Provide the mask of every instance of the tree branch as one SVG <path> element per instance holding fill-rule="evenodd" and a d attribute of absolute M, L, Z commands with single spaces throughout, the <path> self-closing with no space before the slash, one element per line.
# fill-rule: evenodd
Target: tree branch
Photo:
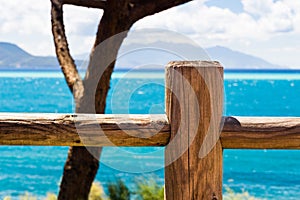
<path fill-rule="evenodd" d="M 105 9 L 106 5 L 106 1 L 100 0 L 63 0 L 62 4 L 67 4 L 79 6 L 91 8 Z"/>
<path fill-rule="evenodd" d="M 130 4 L 130 0 L 108 0 L 106 9 L 99 23 L 94 46 L 90 56 L 90 60 L 84 81 L 84 86 L 89 89 L 84 91 L 84 95 L 81 102 L 80 111 L 82 113 L 104 113 L 106 105 L 106 99 L 110 85 L 111 74 L 112 74 L 119 49 L 131 26 L 132 26 L 133 22 L 130 17 L 131 12 L 128 9 L 128 5 Z"/>
<path fill-rule="evenodd" d="M 70 53 L 64 27 L 63 18 L 62 4 L 60 0 L 51 0 L 51 17 L 52 31 L 54 39 L 55 46 L 56 52 L 57 57 L 69 88 L 73 94 L 74 98 L 76 102 L 82 97 L 84 88 L 83 87 L 83 83 L 81 78 L 76 68 L 76 66 L 72 57 Z"/>
<path fill-rule="evenodd" d="M 132 4 L 134 9 L 135 9 L 131 17 L 136 21 L 144 17 L 166 10 L 170 8 L 175 7 L 182 4 L 192 1 L 193 0 L 161 0 L 158 2 L 157 2 L 153 0 L 132 0 Z"/>

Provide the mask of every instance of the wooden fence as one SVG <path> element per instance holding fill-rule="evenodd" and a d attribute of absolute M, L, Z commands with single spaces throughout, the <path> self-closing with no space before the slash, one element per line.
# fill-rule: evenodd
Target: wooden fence
<path fill-rule="evenodd" d="M 222 200 L 222 149 L 300 149 L 300 118 L 254 117 L 226 117 L 218 116 L 222 113 L 223 93 L 223 68 L 216 62 L 170 62 L 166 69 L 166 115 L 119 115 L 99 114 L 95 115 L 73 114 L 40 114 L 0 113 L 0 145 L 34 145 L 57 146 L 112 146 L 112 144 L 116 146 L 166 146 L 165 155 L 165 199 L 182 200 L 194 199 L 205 200 Z M 214 144 L 203 149 L 203 141 Z M 200 156 L 201 151 L 208 152 L 204 156 Z"/>

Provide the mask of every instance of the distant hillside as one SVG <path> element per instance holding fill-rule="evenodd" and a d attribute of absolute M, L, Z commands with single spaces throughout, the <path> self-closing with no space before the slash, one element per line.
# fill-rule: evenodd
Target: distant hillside
<path fill-rule="evenodd" d="M 253 56 L 236 51 L 234 51 L 228 48 L 220 46 L 216 46 L 216 47 L 207 48 L 206 50 L 212 60 L 217 60 L 221 62 L 225 69 L 280 69 L 285 68 L 285 67 L 273 64 L 258 57 Z"/>
<path fill-rule="evenodd" d="M 122 47 L 120 51 L 121 56 L 116 63 L 118 69 L 129 69 L 138 66 L 142 66 L 143 69 L 164 69 L 164 67 L 170 60 L 181 60 L 186 59 L 191 60 L 208 59 L 208 58 L 205 52 L 206 51 L 211 60 L 216 60 L 222 63 L 225 69 L 280 69 L 284 67 L 270 63 L 260 58 L 242 53 L 243 52 L 234 51 L 228 48 L 219 46 L 208 48 L 204 51 L 200 48 L 189 44 L 174 44 L 163 42 L 155 43 L 152 45 L 155 47 L 159 46 L 160 48 L 139 48 L 139 46 L 133 44 Z M 0 70 L 13 70 L 17 69 L 40 70 L 59 70 L 59 65 L 56 57 L 49 56 L 45 57 L 32 55 L 22 49 L 14 44 L 4 42 L 0 42 Z M 81 55 L 76 62 L 80 66 L 82 62 L 82 58 L 87 58 L 89 56 Z M 129 51 L 133 49 L 139 49 L 135 51 Z"/>
<path fill-rule="evenodd" d="M 1 69 L 10 70 L 18 69 L 45 70 L 60 70 L 59 65 L 56 57 L 52 56 L 34 56 L 25 51 L 16 45 L 11 43 L 1 42 L 0 43 L 0 71 Z M 81 60 L 76 62 L 81 63 Z"/>
<path fill-rule="evenodd" d="M 10 63 L 14 63 L 17 60 L 27 60 L 32 58 L 32 56 L 28 53 L 23 50 L 17 46 L 13 44 L 9 43 L 0 42 L 0 61 L 1 65 Z"/>
<path fill-rule="evenodd" d="M 204 49 L 205 51 L 199 47 L 195 45 L 178 43 L 179 44 L 175 44 L 164 42 L 148 44 L 152 48 L 144 49 L 140 47 L 136 44 L 131 44 L 121 48 L 121 53 L 123 48 L 124 56 L 121 56 L 117 62 L 117 66 L 119 69 L 126 68 L 130 68 L 134 66 L 141 66 L 144 68 L 148 67 L 143 65 L 147 64 L 156 69 L 163 69 L 168 62 L 172 60 L 181 60 L 185 59 L 190 60 L 200 60 L 207 59 L 219 61 L 225 69 L 286 69 L 286 67 L 273 64 L 269 62 L 258 57 L 253 56 L 236 51 L 234 51 L 228 48 L 219 46 Z M 133 52 L 127 54 L 125 52 Z"/>

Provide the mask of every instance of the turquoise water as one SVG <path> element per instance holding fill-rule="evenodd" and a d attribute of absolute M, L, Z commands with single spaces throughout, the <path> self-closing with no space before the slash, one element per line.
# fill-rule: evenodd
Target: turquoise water
<path fill-rule="evenodd" d="M 300 199 L 300 151 L 285 150 L 280 151 L 268 150 L 224 150 L 224 185 L 238 191 L 247 190 L 250 194 L 268 199 Z M 300 92 L 300 74 L 296 72 L 274 73 L 270 72 L 256 73 L 226 72 L 225 77 L 225 115 L 254 116 L 300 116 L 299 96 Z M 48 192 L 57 192 L 68 147 L 34 147 L 12 146 L 0 146 L 0 200 L 6 195 L 16 197 L 26 191 L 43 197 Z M 21 73 L 11 72 L 0 72 L 0 112 L 50 112 L 69 113 L 73 111 L 73 104 L 72 97 L 61 74 L 57 72 L 25 72 Z M 130 74 L 118 73 L 114 74 L 110 93 L 108 98 L 107 113 L 164 113 L 164 74 L 157 72 L 145 73 L 147 74 L 135 73 Z M 120 177 L 133 187 L 135 178 L 144 175 L 154 174 L 158 177 L 158 181 L 163 185 L 163 148 L 105 148 L 101 158 L 101 166 L 96 179 L 104 185 Z"/>

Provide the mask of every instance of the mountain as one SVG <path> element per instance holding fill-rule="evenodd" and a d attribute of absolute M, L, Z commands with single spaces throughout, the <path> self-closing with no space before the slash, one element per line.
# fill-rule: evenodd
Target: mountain
<path fill-rule="evenodd" d="M 16 45 L 11 43 L 1 42 L 0 43 L 0 69 L 39 69 L 43 70 L 48 69 L 59 69 L 59 66 L 56 58 L 55 57 L 47 56 L 46 57 L 40 56 L 34 56 L 25 51 Z"/>
<path fill-rule="evenodd" d="M 56 57 L 52 56 L 35 56 L 25 51 L 16 45 L 11 43 L 4 42 L 0 42 L 0 70 L 12 70 L 16 69 L 31 70 L 59 70 L 60 68 Z M 82 63 L 81 59 L 74 62 L 81 64 Z"/>
<path fill-rule="evenodd" d="M 133 44 L 122 47 L 119 54 L 121 55 L 116 64 L 117 65 L 116 69 L 130 69 L 136 66 L 143 66 L 140 68 L 157 69 L 164 69 L 164 66 L 171 60 L 185 60 L 183 59 L 191 60 L 208 59 L 220 61 L 225 69 L 282 69 L 284 67 L 270 63 L 260 58 L 229 49 L 225 47 L 219 46 L 208 48 L 204 50 L 196 46 L 189 44 L 176 44 L 164 42 L 150 44 L 155 48 L 140 48 L 138 44 Z M 59 65 L 55 56 L 34 56 L 12 43 L 0 42 L 0 70 L 6 70 L 25 69 L 32 70 L 59 70 Z M 79 67 L 83 62 L 81 59 L 89 57 L 82 54 L 76 61 Z"/>
<path fill-rule="evenodd" d="M 225 47 L 219 46 L 212 47 L 203 49 L 198 46 L 194 44 L 176 43 L 159 42 L 145 45 L 145 48 L 136 44 L 129 44 L 128 46 L 122 47 L 120 51 L 122 56 L 117 60 L 117 68 L 122 69 L 130 68 L 133 66 L 143 66 L 140 68 L 145 68 L 147 67 L 157 69 L 164 69 L 164 67 L 169 61 L 174 60 L 215 60 L 220 62 L 225 69 L 288 69 L 284 66 L 277 65 L 269 62 L 261 58 L 246 54 L 241 52 L 235 51 Z"/>
<path fill-rule="evenodd" d="M 286 67 L 278 65 L 273 64 L 261 58 L 246 54 L 236 51 L 234 51 L 228 48 L 220 46 L 214 46 L 216 47 L 207 48 L 206 50 L 212 61 L 213 60 L 217 60 L 221 62 L 225 69 L 281 69 L 285 68 L 286 70 Z"/>

